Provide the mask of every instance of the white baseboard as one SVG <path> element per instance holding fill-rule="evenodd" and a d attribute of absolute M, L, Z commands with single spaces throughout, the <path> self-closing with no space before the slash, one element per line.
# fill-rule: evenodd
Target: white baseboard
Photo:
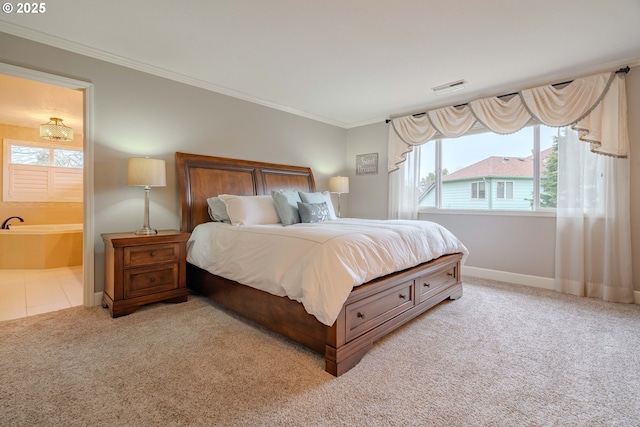
<path fill-rule="evenodd" d="M 461 270 L 462 274 L 480 278 L 500 281 L 551 290 L 554 290 L 554 279 L 536 276 L 525 275 L 521 274 L 501 271 L 467 266 L 463 266 Z M 640 305 L 640 291 L 634 291 L 634 303 Z"/>
<path fill-rule="evenodd" d="M 102 303 L 103 292 L 95 292 L 94 295 L 94 305 L 101 305 Z"/>
<path fill-rule="evenodd" d="M 501 271 L 481 268 L 467 266 L 463 266 L 461 270 L 462 274 L 475 277 L 512 283 L 550 290 L 554 290 L 554 279 L 536 276 L 526 275 L 515 273 Z"/>

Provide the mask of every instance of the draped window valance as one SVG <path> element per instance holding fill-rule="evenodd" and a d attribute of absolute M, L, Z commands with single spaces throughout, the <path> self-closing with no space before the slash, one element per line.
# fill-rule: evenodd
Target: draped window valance
<path fill-rule="evenodd" d="M 573 80 L 565 85 L 549 85 L 523 90 L 508 97 L 493 97 L 475 100 L 460 106 L 451 106 L 429 111 L 420 115 L 410 115 L 392 119 L 391 123 L 398 138 L 389 138 L 389 172 L 398 169 L 398 165 L 406 160 L 406 155 L 413 147 L 434 139 L 459 137 L 479 125 L 499 134 L 513 133 L 534 122 L 555 127 L 570 126 L 578 132 L 581 140 L 591 144 L 591 152 L 625 159 L 628 155 L 628 143 L 625 73 L 613 71 Z"/>

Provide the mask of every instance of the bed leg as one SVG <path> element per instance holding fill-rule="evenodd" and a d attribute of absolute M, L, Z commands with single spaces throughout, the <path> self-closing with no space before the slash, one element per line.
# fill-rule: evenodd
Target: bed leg
<path fill-rule="evenodd" d="M 360 361 L 372 347 L 372 343 L 368 343 L 357 349 L 354 353 L 346 354 L 345 349 L 336 349 L 328 345 L 326 346 L 325 357 L 325 370 L 335 376 L 340 376 L 358 364 Z"/>
<path fill-rule="evenodd" d="M 452 291 L 451 295 L 449 297 L 450 300 L 455 300 L 461 298 L 463 295 L 463 289 L 461 284 L 458 284 Z"/>

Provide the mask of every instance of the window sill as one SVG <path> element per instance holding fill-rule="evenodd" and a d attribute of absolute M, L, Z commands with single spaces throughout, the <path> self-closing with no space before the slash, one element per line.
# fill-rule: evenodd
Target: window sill
<path fill-rule="evenodd" d="M 538 217 L 556 217 L 556 210 L 519 211 L 497 210 L 487 210 L 453 209 L 433 209 L 423 208 L 418 211 L 418 215 L 425 214 L 423 215 L 435 214 L 454 215 L 499 216 L 515 216 Z"/>

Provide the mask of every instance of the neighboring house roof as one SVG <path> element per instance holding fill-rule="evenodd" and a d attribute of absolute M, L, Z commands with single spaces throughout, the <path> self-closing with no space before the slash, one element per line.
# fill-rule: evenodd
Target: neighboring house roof
<path fill-rule="evenodd" d="M 533 157 L 529 156 L 525 158 L 492 156 L 454 172 L 448 174 L 443 176 L 441 180 L 446 181 L 477 178 L 484 177 L 533 177 Z M 552 147 L 541 152 L 542 165 L 543 165 L 541 172 L 544 172 L 544 168 L 545 160 L 552 151 Z"/>

